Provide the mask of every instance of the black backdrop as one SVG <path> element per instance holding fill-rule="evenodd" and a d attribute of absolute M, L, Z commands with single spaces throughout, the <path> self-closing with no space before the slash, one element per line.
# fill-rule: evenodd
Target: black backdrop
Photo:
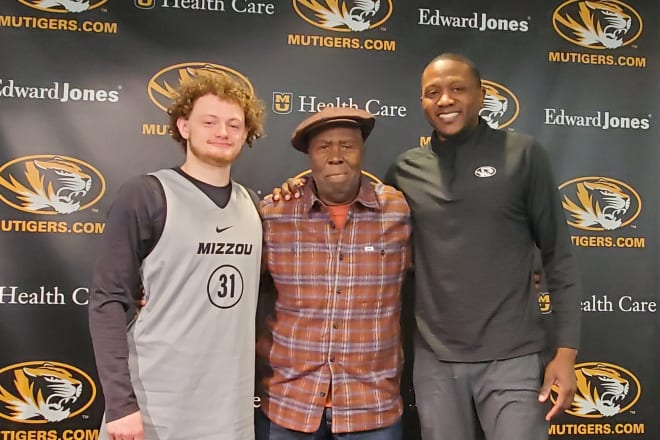
<path fill-rule="evenodd" d="M 467 0 L 358 1 L 344 0 L 88 0 L 4 0 L 0 9 L 0 332 L 0 439 L 93 439 L 103 410 L 87 328 L 86 303 L 94 259 L 106 213 L 119 185 L 131 176 L 182 162 L 182 151 L 166 134 L 163 102 L 182 76 L 203 68 L 217 68 L 245 79 L 268 105 L 267 136 L 247 149 L 233 169 L 234 178 L 264 194 L 284 179 L 305 169 L 305 157 L 289 147 L 289 134 L 303 118 L 324 105 L 356 105 L 377 114 L 377 126 L 368 143 L 365 169 L 381 178 L 393 158 L 404 149 L 426 144 L 430 130 L 419 107 L 419 76 L 427 61 L 445 50 L 466 54 L 481 67 L 489 103 L 482 115 L 495 127 L 535 134 L 549 151 L 565 201 L 566 213 L 583 279 L 583 342 L 576 371 L 582 385 L 576 406 L 549 427 L 552 436 L 576 439 L 591 437 L 655 439 L 659 437 L 657 372 L 658 368 L 658 188 L 659 5 L 656 0 L 605 1 L 557 0 L 539 2 Z M 53 391 L 52 381 L 67 385 L 66 391 Z"/>

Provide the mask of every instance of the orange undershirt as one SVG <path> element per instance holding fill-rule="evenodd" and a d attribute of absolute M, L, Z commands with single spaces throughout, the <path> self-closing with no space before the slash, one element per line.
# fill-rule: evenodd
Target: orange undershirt
<path fill-rule="evenodd" d="M 347 204 L 343 205 L 332 205 L 326 206 L 333 222 L 338 229 L 342 229 L 345 225 L 348 217 L 348 211 L 351 204 Z"/>

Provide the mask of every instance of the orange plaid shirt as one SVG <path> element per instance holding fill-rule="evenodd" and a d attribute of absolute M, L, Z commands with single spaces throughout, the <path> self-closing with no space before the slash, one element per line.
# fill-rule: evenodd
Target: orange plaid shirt
<path fill-rule="evenodd" d="M 410 264 L 410 211 L 402 193 L 389 186 L 374 184 L 363 178 L 358 196 L 351 204 L 344 229 L 335 228 L 323 203 L 315 196 L 313 180 L 309 178 L 301 198 L 286 202 L 262 201 L 262 214 L 264 230 L 264 263 L 273 278 L 277 293 L 273 311 L 266 319 L 265 330 L 256 343 L 260 377 L 259 391 L 263 410 L 270 420 L 282 427 L 303 432 L 313 432 L 318 430 L 329 393 L 332 399 L 332 430 L 336 433 L 365 431 L 390 426 L 402 416 L 402 404 L 399 387 L 403 360 L 400 335 L 401 286 L 405 272 Z"/>

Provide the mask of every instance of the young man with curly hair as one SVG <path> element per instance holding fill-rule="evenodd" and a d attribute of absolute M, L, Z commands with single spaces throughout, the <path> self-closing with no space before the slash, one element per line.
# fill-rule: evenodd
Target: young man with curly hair
<path fill-rule="evenodd" d="M 261 256 L 262 228 L 252 192 L 230 179 L 230 167 L 247 142 L 250 146 L 263 132 L 263 104 L 239 83 L 226 75 L 203 72 L 182 84 L 169 111 L 171 135 L 185 150 L 185 162 L 179 167 L 162 170 L 132 179 L 122 186 L 108 216 L 106 231 L 95 271 L 89 309 L 90 327 L 99 375 L 105 396 L 106 410 L 100 438 L 128 440 L 153 439 L 164 440 L 197 439 L 253 439 L 253 422 L 255 317 Z M 144 292 L 144 305 L 127 330 L 125 315 Z"/>

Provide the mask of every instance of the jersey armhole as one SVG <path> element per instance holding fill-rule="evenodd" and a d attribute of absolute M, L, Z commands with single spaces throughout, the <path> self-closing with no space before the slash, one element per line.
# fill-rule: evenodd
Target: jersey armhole
<path fill-rule="evenodd" d="M 261 216 L 260 205 L 260 199 L 256 192 L 250 188 L 246 188 L 247 192 L 248 192 L 253 203 L 256 209 L 260 216 Z"/>
<path fill-rule="evenodd" d="M 162 213 L 162 221 L 154 225 L 154 234 L 149 247 L 145 249 L 145 253 L 143 258 L 146 258 L 153 250 L 159 241 L 163 233 L 167 216 L 167 203 L 163 186 L 157 177 L 153 175 L 147 175 L 145 180 L 147 184 L 149 191 L 152 195 L 152 199 L 154 202 L 154 211 L 151 215 L 157 215 L 157 211 L 160 209 Z"/>

